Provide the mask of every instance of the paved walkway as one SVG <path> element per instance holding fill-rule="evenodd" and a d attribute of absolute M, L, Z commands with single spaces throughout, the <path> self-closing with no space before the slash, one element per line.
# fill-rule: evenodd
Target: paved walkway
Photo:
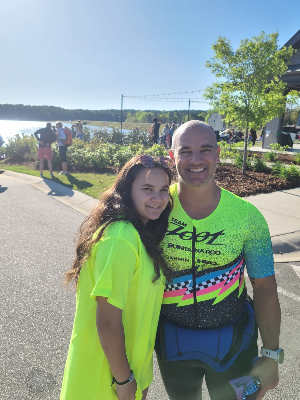
<path fill-rule="evenodd" d="M 275 262 L 287 262 L 300 261 L 300 188 L 279 191 L 268 194 L 261 194 L 245 198 L 258 208 L 262 213 L 266 219 L 269 226 L 272 242 Z M 90 211 L 98 202 L 98 200 L 82 193 L 74 190 L 50 180 L 10 171 L 4 171 L 3 174 L 7 178 L 28 184 L 85 215 L 88 215 Z M 0 176 L 0 192 L 1 190 L 1 174 Z"/>

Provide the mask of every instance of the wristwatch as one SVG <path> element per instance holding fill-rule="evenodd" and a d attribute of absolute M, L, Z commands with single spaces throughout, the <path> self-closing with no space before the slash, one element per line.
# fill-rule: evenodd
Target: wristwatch
<path fill-rule="evenodd" d="M 278 350 L 273 351 L 262 347 L 260 353 L 263 356 L 271 358 L 277 361 L 277 363 L 282 364 L 284 360 L 284 350 L 281 348 L 276 349 Z"/>

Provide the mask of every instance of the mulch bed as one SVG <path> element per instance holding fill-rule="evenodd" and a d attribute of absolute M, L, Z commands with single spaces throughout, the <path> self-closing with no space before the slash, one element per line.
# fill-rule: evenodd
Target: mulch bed
<path fill-rule="evenodd" d="M 244 197 L 261 193 L 268 193 L 280 190 L 291 189 L 291 188 L 300 187 L 300 177 L 295 181 L 291 182 L 285 181 L 282 178 L 271 175 L 270 171 L 262 173 L 263 172 L 246 171 L 246 175 L 242 175 L 242 170 L 230 164 L 219 164 L 216 173 L 216 180 L 219 186 L 241 197 Z"/>
<path fill-rule="evenodd" d="M 216 180 L 219 186 L 241 197 L 244 197 L 261 193 L 268 193 L 280 190 L 291 189 L 291 188 L 300 187 L 300 177 L 295 181 L 291 182 L 285 181 L 282 178 L 271 175 L 270 170 L 263 172 L 255 172 L 249 169 L 244 176 L 242 170 L 231 164 L 218 164 L 216 172 Z M 38 163 L 35 161 L 25 161 L 10 159 L 4 162 L 11 165 L 25 165 L 31 168 L 38 169 Z M 80 169 L 76 168 L 69 172 L 91 172 L 102 173 L 107 172 L 114 173 L 118 172 L 114 166 L 109 166 L 101 171 L 95 171 L 91 169 L 83 168 Z M 292 157 L 287 155 L 282 155 L 282 157 Z M 263 153 L 257 153 L 259 156 Z"/>
<path fill-rule="evenodd" d="M 295 155 L 281 154 L 276 153 L 276 161 L 280 161 L 282 163 L 290 165 L 295 164 Z M 264 160 L 268 162 L 264 157 L 266 153 L 258 152 L 252 152 L 252 150 L 250 153 L 250 157 L 254 157 L 254 156 Z"/>

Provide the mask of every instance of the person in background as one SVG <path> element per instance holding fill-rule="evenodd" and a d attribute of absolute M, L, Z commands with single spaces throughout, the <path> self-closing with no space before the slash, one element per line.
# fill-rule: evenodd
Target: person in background
<path fill-rule="evenodd" d="M 254 146 L 257 139 L 257 134 L 256 129 L 255 131 L 252 127 L 250 130 L 251 135 L 252 145 Z"/>
<path fill-rule="evenodd" d="M 56 130 L 57 143 L 59 150 L 59 154 L 61 159 L 62 165 L 62 172 L 58 175 L 66 175 L 67 173 L 67 147 L 65 144 L 66 139 L 66 135 L 64 131 L 62 122 L 58 121 L 57 121 L 55 127 L 56 125 L 57 132 Z"/>
<path fill-rule="evenodd" d="M 76 138 L 77 138 L 81 140 L 83 139 L 82 136 L 82 126 L 80 122 L 78 121 L 77 120 L 75 127 L 76 132 L 75 137 Z"/>
<path fill-rule="evenodd" d="M 38 130 L 34 133 L 34 135 L 38 141 L 39 145 L 37 158 L 39 159 L 40 177 L 43 178 L 44 158 L 46 157 L 51 178 L 54 178 L 53 172 L 53 168 L 52 163 L 53 155 L 51 147 L 51 144 L 56 141 L 56 137 L 51 127 L 51 122 L 47 122 L 46 127 Z"/>
<path fill-rule="evenodd" d="M 162 122 L 157 120 L 159 119 L 155 117 L 152 119 L 153 123 L 151 128 L 152 132 L 152 133 L 154 144 L 156 144 L 158 143 L 159 135 L 159 131 L 161 123 Z"/>
<path fill-rule="evenodd" d="M 169 133 L 170 128 L 169 127 L 168 123 L 166 123 L 163 129 L 161 136 L 161 144 L 165 144 L 165 142 L 166 138 Z"/>
<path fill-rule="evenodd" d="M 60 400 L 144 400 L 153 377 L 153 351 L 164 288 L 165 276 L 170 276 L 170 272 L 161 250 L 160 245 L 167 228 L 171 205 L 169 194 L 169 186 L 171 182 L 171 172 L 168 166 L 168 159 L 144 155 L 133 157 L 121 170 L 113 186 L 104 193 L 100 202 L 80 226 L 76 256 L 71 269 L 66 275 L 67 283 L 74 279 L 77 288 L 75 320 L 65 368 Z"/>
<path fill-rule="evenodd" d="M 169 131 L 170 137 L 170 148 L 172 145 L 172 138 L 174 133 L 176 129 L 176 126 L 174 122 L 173 121 L 171 127 Z"/>

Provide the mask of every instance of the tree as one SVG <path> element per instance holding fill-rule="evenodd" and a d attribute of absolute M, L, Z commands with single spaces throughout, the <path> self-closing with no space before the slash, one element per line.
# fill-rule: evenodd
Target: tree
<path fill-rule="evenodd" d="M 238 49 L 234 51 L 229 40 L 220 36 L 217 41 L 212 47 L 215 53 L 214 57 L 205 65 L 212 70 L 213 74 L 217 77 L 217 81 L 207 88 L 204 97 L 209 100 L 214 109 L 225 117 L 226 122 L 232 122 L 242 128 L 246 128 L 243 165 L 243 174 L 246 174 L 247 142 L 249 128 L 257 129 L 272 119 L 284 113 L 288 94 L 291 102 L 298 97 L 298 93 L 294 91 L 287 92 L 286 84 L 279 79 L 286 71 L 288 62 L 295 51 L 291 46 L 288 48 L 284 47 L 280 49 L 278 45 L 278 33 L 266 35 L 263 31 L 260 36 L 242 40 Z"/>

